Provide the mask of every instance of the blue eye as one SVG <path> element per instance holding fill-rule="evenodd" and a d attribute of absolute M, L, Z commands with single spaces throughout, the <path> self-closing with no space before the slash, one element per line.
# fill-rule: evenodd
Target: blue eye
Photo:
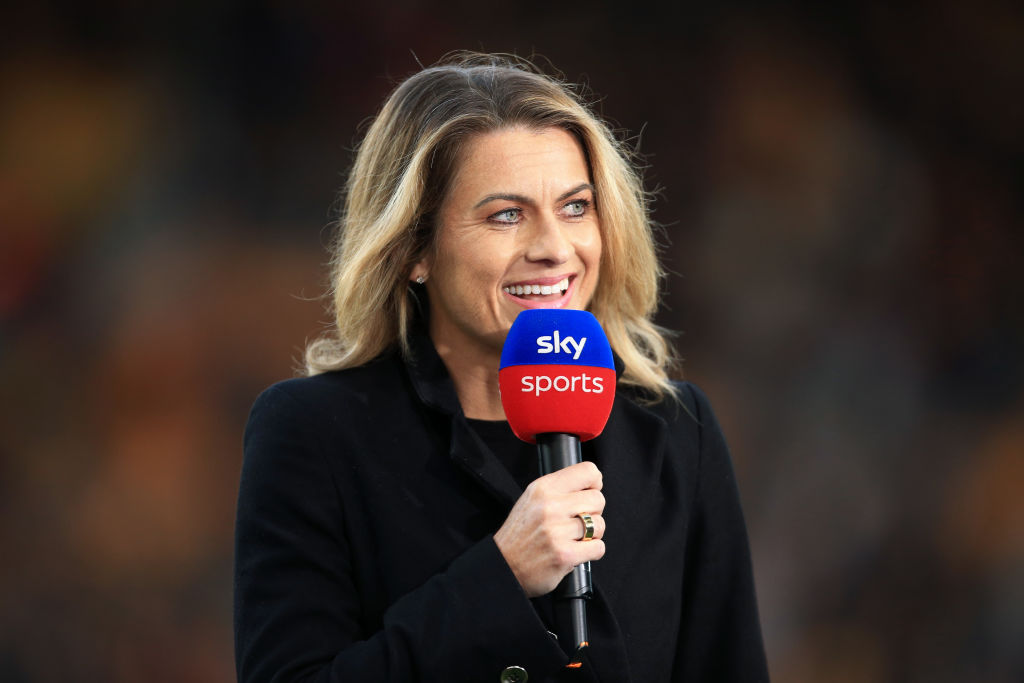
<path fill-rule="evenodd" d="M 521 209 L 515 208 L 510 208 L 498 212 L 490 216 L 490 220 L 500 223 L 514 224 L 518 222 L 521 214 Z"/>
<path fill-rule="evenodd" d="M 590 201 L 586 199 L 578 199 L 570 202 L 565 205 L 564 208 L 565 213 L 570 217 L 580 217 L 584 215 L 590 205 Z"/>

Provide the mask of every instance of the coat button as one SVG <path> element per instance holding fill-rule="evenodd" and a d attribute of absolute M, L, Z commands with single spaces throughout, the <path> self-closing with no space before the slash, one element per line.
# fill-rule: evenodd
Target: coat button
<path fill-rule="evenodd" d="M 528 672 L 522 667 L 513 665 L 505 668 L 500 675 L 500 683 L 525 683 L 528 679 Z"/>

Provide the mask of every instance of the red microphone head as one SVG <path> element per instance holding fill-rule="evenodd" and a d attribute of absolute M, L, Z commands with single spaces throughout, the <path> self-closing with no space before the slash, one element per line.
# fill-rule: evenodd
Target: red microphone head
<path fill-rule="evenodd" d="M 582 442 L 596 437 L 604 428 L 613 405 L 616 376 L 611 348 L 596 318 L 587 311 L 559 309 L 526 309 L 518 315 L 509 332 L 502 350 L 499 379 L 502 404 L 513 432 L 524 441 L 535 443 L 537 433 L 563 433 L 577 435 Z"/>

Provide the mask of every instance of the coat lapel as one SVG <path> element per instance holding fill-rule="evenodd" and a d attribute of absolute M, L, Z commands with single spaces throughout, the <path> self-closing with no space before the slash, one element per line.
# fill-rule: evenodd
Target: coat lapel
<path fill-rule="evenodd" d="M 450 453 L 451 460 L 468 473 L 486 490 L 505 505 L 506 509 L 510 509 L 523 491 L 507 469 L 486 445 L 474 430 L 470 428 L 461 412 L 452 418 L 452 435 Z"/>
<path fill-rule="evenodd" d="M 509 509 L 523 492 L 512 476 L 500 461 L 469 426 L 462 411 L 453 383 L 443 362 L 437 353 L 427 333 L 425 324 L 422 320 L 410 333 L 410 357 L 406 358 L 406 365 L 413 388 L 423 403 L 451 417 L 451 434 L 450 457 L 455 464 L 464 470 L 489 493 Z"/>

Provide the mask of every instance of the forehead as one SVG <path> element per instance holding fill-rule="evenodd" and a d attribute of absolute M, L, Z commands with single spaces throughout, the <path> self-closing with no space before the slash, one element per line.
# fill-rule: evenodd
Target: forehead
<path fill-rule="evenodd" d="M 474 136 L 464 146 L 457 162 L 450 194 L 499 191 L 540 193 L 559 185 L 574 185 L 591 180 L 581 145 L 575 136 L 561 128 L 530 129 L 526 128 L 507 128 Z"/>

